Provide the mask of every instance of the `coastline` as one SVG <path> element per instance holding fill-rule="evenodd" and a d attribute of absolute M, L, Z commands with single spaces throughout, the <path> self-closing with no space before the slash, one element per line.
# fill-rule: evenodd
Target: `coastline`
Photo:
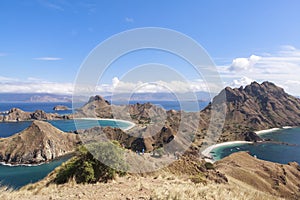
<path fill-rule="evenodd" d="M 108 120 L 117 122 L 121 122 L 129 124 L 130 126 L 124 129 L 121 129 L 125 131 L 132 129 L 135 125 L 136 127 L 136 124 L 130 121 L 129 121 L 118 119 L 102 118 L 73 118 L 73 120 L 90 120 L 101 121 Z"/>
<path fill-rule="evenodd" d="M 0 166 L 3 165 L 1 166 L 17 167 L 21 166 L 32 167 L 40 166 L 46 164 L 51 163 L 51 162 L 66 158 L 66 159 L 70 159 L 74 154 L 74 152 L 69 152 L 71 153 L 68 153 L 64 155 L 60 156 L 48 161 L 38 163 L 28 164 L 21 163 L 21 164 L 8 163 L 4 162 L 0 162 Z"/>
<path fill-rule="evenodd" d="M 233 144 L 248 144 L 253 142 L 243 141 L 233 141 L 229 142 L 225 142 L 212 145 L 208 147 L 200 153 L 206 158 L 204 158 L 206 162 L 209 162 L 214 163 L 215 161 L 212 156 L 211 154 L 211 150 L 212 151 L 217 148 L 223 146 L 229 146 Z"/>
<path fill-rule="evenodd" d="M 229 142 L 226 142 L 220 143 L 213 145 L 209 146 L 200 153 L 204 156 L 205 161 L 208 162 L 214 163 L 215 161 L 212 156 L 210 152 L 219 147 L 224 146 L 229 146 L 233 144 L 241 144 L 252 143 L 254 142 L 242 141 L 233 141 Z M 284 126 L 280 128 L 273 128 L 257 131 L 254 132 L 258 135 L 261 135 L 272 132 L 277 131 L 283 129 L 289 129 L 294 127 L 288 126 Z"/>
<path fill-rule="evenodd" d="M 262 135 L 263 134 L 272 132 L 277 131 L 282 129 L 284 127 L 280 128 L 272 128 L 258 131 L 256 131 L 254 132 L 258 135 Z"/>

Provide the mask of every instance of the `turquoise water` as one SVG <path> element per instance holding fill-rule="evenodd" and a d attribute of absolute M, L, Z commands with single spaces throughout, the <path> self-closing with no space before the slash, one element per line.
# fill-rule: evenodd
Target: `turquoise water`
<path fill-rule="evenodd" d="M 76 119 L 74 123 L 74 120 L 59 120 L 47 121 L 57 128 L 63 131 L 68 132 L 77 130 L 82 129 L 86 129 L 97 126 L 108 127 L 106 126 L 117 127 L 124 129 L 130 126 L 130 124 L 126 122 L 121 121 L 103 120 L 94 120 Z M 25 122 L 8 122 L 0 123 L 0 137 L 8 137 L 23 130 L 29 126 L 33 122 L 27 121 Z"/>
<path fill-rule="evenodd" d="M 249 151 L 251 155 L 255 155 L 260 159 L 279 163 L 283 164 L 287 164 L 288 162 L 292 162 L 294 161 L 300 163 L 300 128 L 292 128 L 290 129 L 280 129 L 280 130 L 260 135 L 261 137 L 266 139 L 268 138 L 273 140 L 273 143 L 267 143 L 245 144 L 238 144 L 226 146 L 222 146 L 215 149 L 211 153 L 215 160 L 218 160 L 227 156 L 235 152 L 242 151 Z"/>
<path fill-rule="evenodd" d="M 27 184 L 36 182 L 42 179 L 46 176 L 57 167 L 61 165 L 64 162 L 70 158 L 66 157 L 61 159 L 52 161 L 52 162 L 36 166 L 12 166 L 0 165 L 0 175 L 1 185 L 5 185 L 10 187 L 16 189 L 23 186 Z"/>

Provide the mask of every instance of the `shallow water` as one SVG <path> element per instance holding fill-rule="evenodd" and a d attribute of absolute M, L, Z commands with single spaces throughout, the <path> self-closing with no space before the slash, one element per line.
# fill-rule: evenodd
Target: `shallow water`
<path fill-rule="evenodd" d="M 260 135 L 263 138 L 268 138 L 279 143 L 266 143 L 246 144 L 235 144 L 226 146 L 222 146 L 214 149 L 211 153 L 215 160 L 218 160 L 227 156 L 235 152 L 242 151 L 249 151 L 251 155 L 255 155 L 260 159 L 279 163 L 284 164 L 295 161 L 300 163 L 300 128 L 293 128 L 289 129 L 281 129 L 277 131 L 272 132 Z M 280 144 L 282 141 L 285 144 Z"/>

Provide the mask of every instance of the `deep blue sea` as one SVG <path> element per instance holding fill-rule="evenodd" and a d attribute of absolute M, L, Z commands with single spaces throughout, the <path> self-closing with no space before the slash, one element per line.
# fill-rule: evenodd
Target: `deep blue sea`
<path fill-rule="evenodd" d="M 67 160 L 67 158 L 61 158 L 63 159 L 56 160 L 52 162 L 37 166 L 10 166 L 0 165 L 0 181 L 2 185 L 8 185 L 14 188 L 18 188 L 23 186 L 29 183 L 33 183 L 43 178 L 55 168 L 63 162 Z M 4 103 L 0 102 L 0 112 L 4 112 L 9 110 L 12 108 L 17 108 L 21 109 L 25 111 L 32 112 L 36 110 L 43 110 L 49 113 L 57 113 L 63 115 L 72 113 L 74 109 L 78 108 L 84 104 L 82 103 L 75 104 L 75 108 L 72 108 L 72 103 L 10 103 Z M 58 120 L 56 121 L 48 121 L 53 125 L 63 131 L 72 131 L 80 129 L 84 129 L 96 126 L 107 126 L 124 128 L 128 127 L 128 124 L 123 122 L 117 122 L 109 120 L 103 120 L 99 121 L 91 120 L 76 120 L 76 125 L 73 120 Z M 198 111 L 202 109 L 207 106 L 208 102 L 184 102 L 180 103 L 176 101 L 152 101 L 151 103 L 162 107 L 168 110 L 172 109 L 179 110 L 183 109 L 186 111 Z M 4 123 L 0 123 L 0 137 L 8 137 L 23 130 L 29 126 L 32 122 L 6 122 Z M 57 105 L 64 105 L 72 109 L 65 111 L 54 111 L 53 107 Z M 127 102 L 114 102 L 115 105 L 128 104 Z M 138 101 L 130 101 L 129 103 L 132 104 L 136 103 Z M 141 103 L 146 103 L 146 101 L 142 101 Z"/>
<path fill-rule="evenodd" d="M 279 163 L 283 164 L 287 164 L 289 162 L 296 162 L 300 163 L 300 128 L 292 128 L 288 129 L 282 129 L 272 132 L 267 133 L 260 135 L 263 138 L 268 138 L 273 140 L 274 142 L 267 143 L 239 144 L 224 146 L 219 147 L 213 150 L 211 153 L 215 160 L 221 159 L 235 152 L 242 151 L 249 151 L 251 155 L 255 156 L 260 159 Z"/>

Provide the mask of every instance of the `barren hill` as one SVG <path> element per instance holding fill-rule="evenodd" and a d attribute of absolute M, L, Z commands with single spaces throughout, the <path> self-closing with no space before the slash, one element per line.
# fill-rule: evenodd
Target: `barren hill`
<path fill-rule="evenodd" d="M 296 163 L 290 163 L 286 165 L 265 161 L 255 158 L 245 152 L 238 152 L 240 153 L 235 153 L 217 162 L 216 163 L 216 169 L 219 170 L 227 176 L 238 180 L 248 185 L 249 186 L 266 193 L 289 199 L 295 199 L 295 200 L 300 198 L 300 186 L 299 182 L 300 178 L 300 166 Z"/>
<path fill-rule="evenodd" d="M 7 138 L 0 138 L 0 162 L 4 162 L 14 164 L 34 164 L 51 160 L 64 155 L 73 151 L 76 145 L 79 141 L 77 135 L 70 133 L 65 133 L 54 127 L 50 124 L 46 122 L 37 120 L 32 122 L 32 123 L 28 128 L 21 132 Z"/>
<path fill-rule="evenodd" d="M 223 90 L 212 101 L 217 105 L 226 105 L 226 114 L 225 123 L 223 129 L 223 134 L 219 141 L 236 140 L 244 139 L 244 135 L 240 134 L 249 131 L 254 131 L 278 127 L 289 126 L 300 126 L 300 99 L 299 99 L 288 94 L 281 88 L 270 82 L 264 82 L 261 84 L 254 82 L 244 87 L 234 88 L 227 87 Z M 211 104 L 201 112 L 209 113 L 211 106 Z M 226 100 L 223 98 L 225 92 Z"/>

